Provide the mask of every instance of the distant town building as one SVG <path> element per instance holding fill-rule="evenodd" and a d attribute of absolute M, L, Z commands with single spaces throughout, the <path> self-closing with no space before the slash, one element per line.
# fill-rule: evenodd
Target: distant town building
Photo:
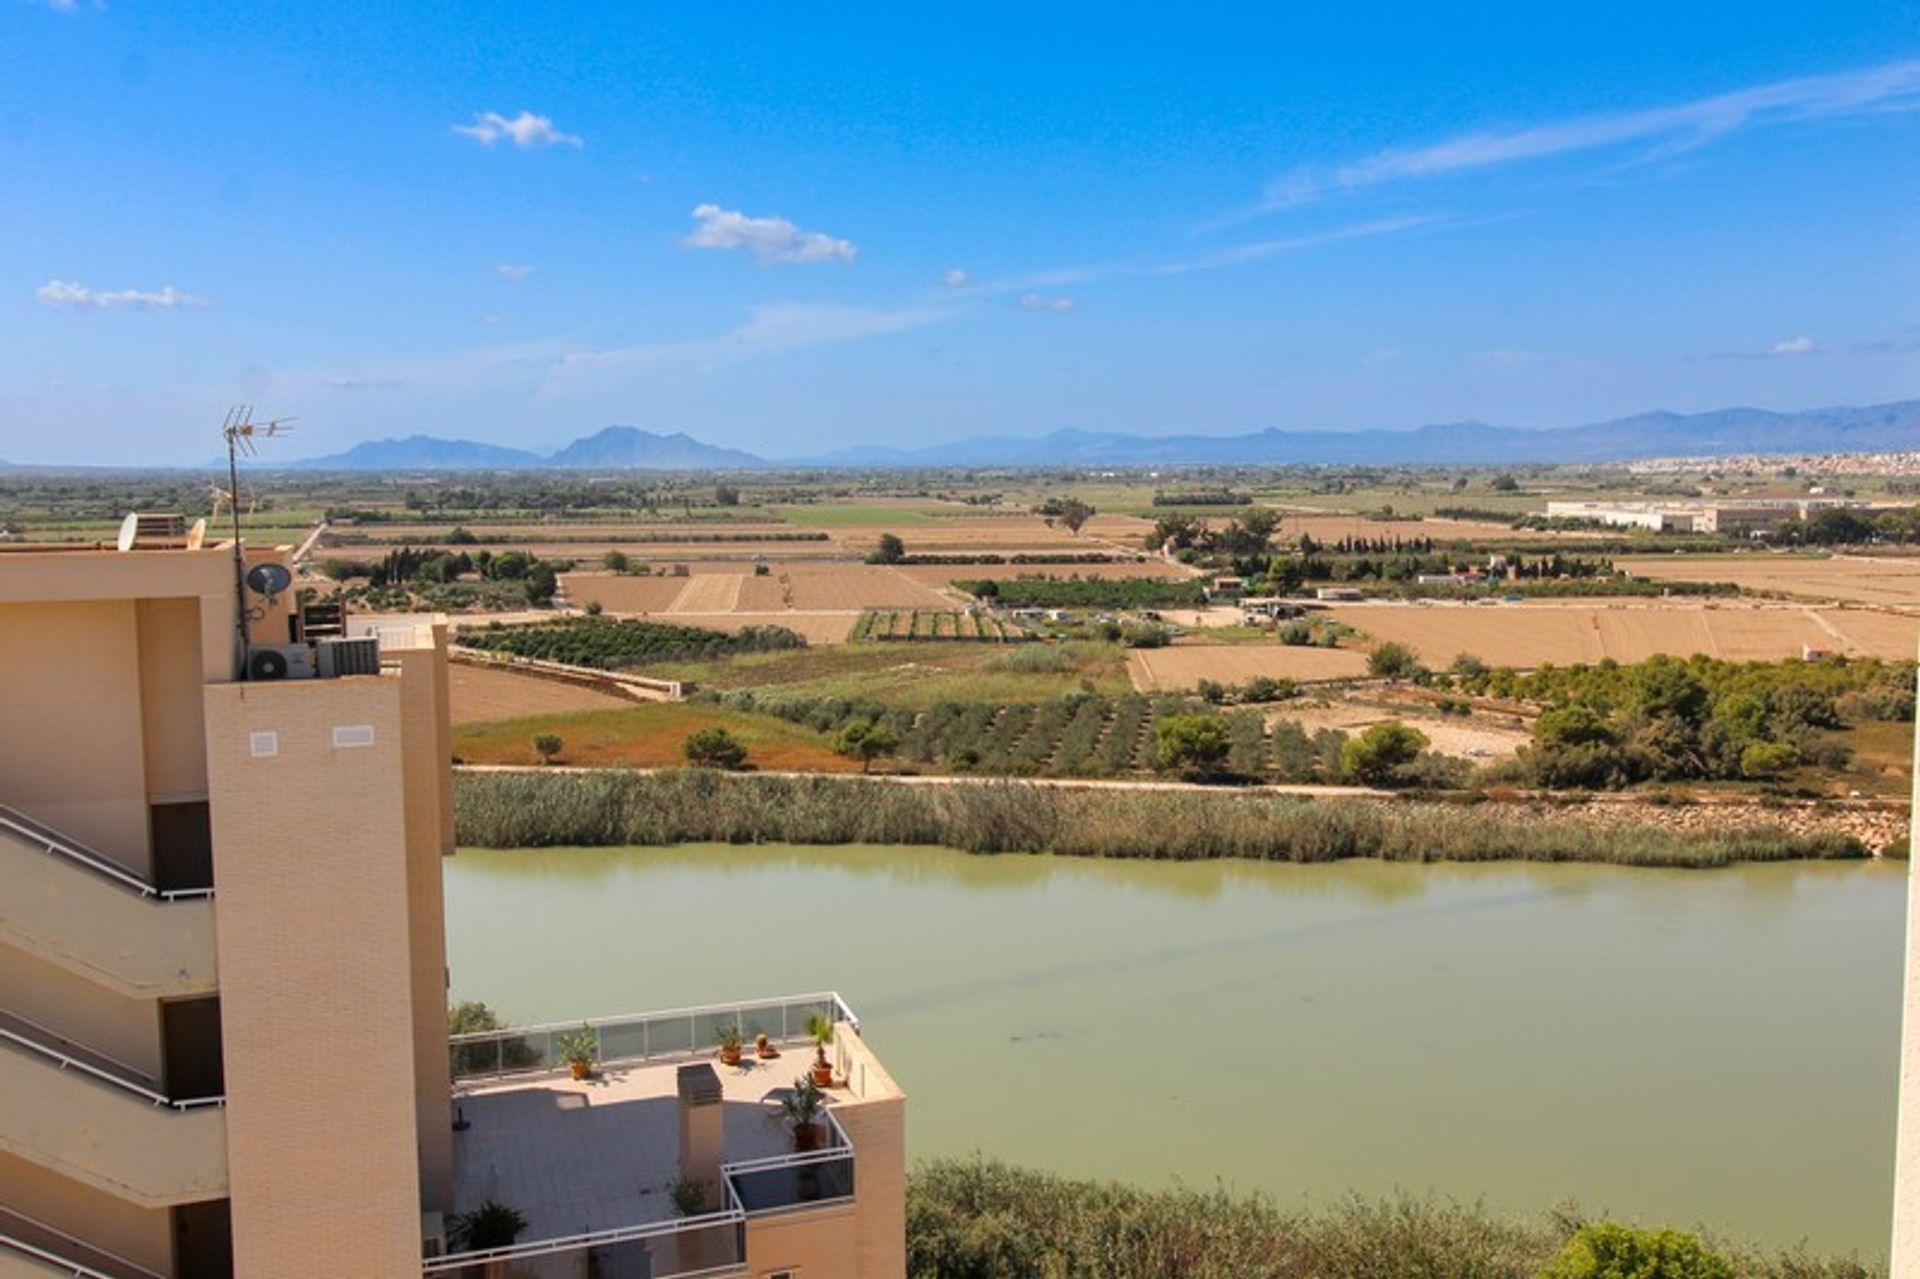
<path fill-rule="evenodd" d="M 1805 499 L 1753 499 L 1720 501 L 1693 499 L 1640 501 L 1550 500 L 1545 513 L 1548 518 L 1589 521 L 1613 527 L 1642 528 L 1658 532 L 1716 533 L 1748 536 L 1773 532 L 1788 520 L 1804 520 L 1822 509 L 1866 509 L 1869 503 L 1843 498 L 1809 498 Z"/>

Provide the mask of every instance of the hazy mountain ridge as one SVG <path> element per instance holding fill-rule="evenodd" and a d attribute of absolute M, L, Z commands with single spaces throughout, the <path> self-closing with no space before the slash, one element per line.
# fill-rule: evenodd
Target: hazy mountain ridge
<path fill-rule="evenodd" d="M 645 469 L 658 470 L 977 466 L 1334 465 L 1490 465 L 1529 463 L 1603 463 L 1662 457 L 1730 454 L 1883 452 L 1920 449 L 1920 399 L 1870 406 L 1843 406 L 1791 412 L 1736 407 L 1691 414 L 1657 411 L 1570 428 L 1528 429 L 1467 422 L 1428 425 L 1407 430 L 1291 431 L 1274 428 L 1237 435 L 1174 434 L 1150 436 L 1066 428 L 1035 437 L 986 436 L 919 448 L 853 447 L 807 457 L 767 459 L 749 452 L 707 444 L 681 431 L 665 435 L 628 426 L 608 426 L 548 454 L 467 440 L 422 436 L 364 442 L 336 455 L 286 463 L 285 470 L 419 470 Z"/>

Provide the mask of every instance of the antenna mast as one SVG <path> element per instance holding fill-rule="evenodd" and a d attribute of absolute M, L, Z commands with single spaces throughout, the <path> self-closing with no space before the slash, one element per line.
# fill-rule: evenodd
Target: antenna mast
<path fill-rule="evenodd" d="M 232 553 L 234 573 L 237 649 L 240 675 L 244 678 L 250 653 L 249 616 L 245 592 L 245 562 L 241 539 L 242 532 L 238 478 L 238 457 L 243 454 L 250 458 L 256 455 L 254 441 L 259 438 L 269 438 L 291 433 L 293 418 L 282 418 L 260 423 L 253 422 L 252 405 L 236 405 L 227 412 L 222 431 L 228 453 L 230 486 L 226 495 L 232 515 Z"/>

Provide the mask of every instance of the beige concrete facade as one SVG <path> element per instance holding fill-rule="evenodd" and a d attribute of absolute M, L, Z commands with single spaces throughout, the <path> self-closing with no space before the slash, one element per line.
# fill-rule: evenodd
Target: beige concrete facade
<path fill-rule="evenodd" d="M 379 675 L 242 683 L 231 547 L 198 551 L 10 550 L 0 554 L 0 828 L 0 1241 L 0 1257 L 17 1268 L 31 1247 L 108 1275 L 418 1275 L 422 1209 L 444 1206 L 451 1164 L 440 858 L 452 850 L 444 624 L 415 622 L 386 634 Z M 283 645 L 297 639 L 291 591 L 271 600 L 248 594 L 250 643 Z M 248 565 L 285 554 L 249 550 Z"/>
<path fill-rule="evenodd" d="M 810 1192 L 685 1232 L 665 1217 L 682 1160 L 669 1100 L 639 1071 L 631 1106 L 604 1105 L 585 1131 L 564 1087 L 495 1101 L 490 1121 L 510 1116 L 519 1136 L 491 1147 L 454 1133 L 441 859 L 454 851 L 448 670 L 444 619 L 356 618 L 348 634 L 379 639 L 379 672 L 331 678 L 244 679 L 231 547 L 197 550 L 0 549 L 0 1274 L 80 1273 L 151 1278 L 385 1279 L 420 1275 L 435 1225 L 478 1202 L 460 1183 L 524 1198 L 549 1233 L 591 1222 L 622 1237 L 615 1261 L 645 1253 L 657 1274 L 758 1275 L 790 1270 L 812 1279 L 901 1279 L 904 1274 L 904 1098 L 850 1023 L 840 1028 L 832 1111 L 845 1136 Z M 774 1160 L 772 1200 L 790 1173 L 790 1135 L 754 1097 L 730 1100 L 722 1132 L 728 1161 Z M 303 644 L 291 590 L 272 600 L 244 594 L 250 645 Z M 646 1184 L 567 1185 L 582 1130 L 608 1141 L 605 1166 L 645 1169 Z M 593 1248 L 553 1256 L 536 1247 L 497 1261 L 490 1274 L 583 1274 Z M 285 551 L 249 550 L 246 563 L 285 558 Z"/>
<path fill-rule="evenodd" d="M 1891 1279 L 1920 1279 L 1920 876 L 1913 872 L 1914 843 L 1920 842 L 1920 771 L 1916 774 L 1910 821 L 1902 1061 L 1899 1076 Z M 1916 750 L 1920 750 L 1920 725 L 1916 726 Z"/>

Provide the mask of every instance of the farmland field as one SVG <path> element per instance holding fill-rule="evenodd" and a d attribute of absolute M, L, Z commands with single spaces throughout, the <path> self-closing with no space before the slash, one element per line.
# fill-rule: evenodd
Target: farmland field
<path fill-rule="evenodd" d="M 1647 556 L 1615 559 L 1615 566 L 1636 575 L 1667 581 L 1681 578 L 1733 582 L 1746 589 L 1776 592 L 1814 598 L 1920 609 L 1920 558 L 1882 558 L 1842 555 L 1827 557 L 1754 553 L 1718 556 Z"/>
<path fill-rule="evenodd" d="M 584 687 L 501 669 L 456 663 L 450 666 L 450 719 L 456 725 L 570 712 L 623 709 L 634 704 L 626 699 Z"/>
<path fill-rule="evenodd" d="M 1284 678 L 1300 682 L 1357 678 L 1366 674 L 1366 653 L 1354 650 L 1272 644 L 1182 645 L 1158 649 L 1138 649 L 1128 653 L 1128 670 L 1135 686 L 1143 691 L 1191 691 L 1203 678 L 1226 684 L 1241 684 L 1256 677 Z"/>
<path fill-rule="evenodd" d="M 536 734 L 552 733 L 565 743 L 557 761 L 567 764 L 597 766 L 667 767 L 685 764 L 682 742 L 694 731 L 722 726 L 749 748 L 751 765 L 762 768 L 831 772 L 857 771 L 859 765 L 834 753 L 824 737 L 803 726 L 769 716 L 749 714 L 700 703 L 649 703 L 624 706 L 620 709 L 583 710 L 455 726 L 452 745 L 456 759 L 471 763 L 528 764 L 540 762 L 530 743 Z"/>
<path fill-rule="evenodd" d="M 1601 606 L 1549 604 L 1482 606 L 1365 605 L 1335 608 L 1331 615 L 1376 641 L 1408 645 L 1428 665 L 1445 666 L 1461 653 L 1470 653 L 1491 664 L 1531 667 L 1550 662 L 1557 664 L 1592 663 L 1608 658 L 1630 663 L 1663 653 L 1683 656 L 1700 653 L 1731 660 L 1764 660 L 1800 657 L 1804 645 L 1862 657 L 1911 658 L 1920 622 L 1857 610 L 1745 606 L 1706 607 L 1666 603 Z"/>

